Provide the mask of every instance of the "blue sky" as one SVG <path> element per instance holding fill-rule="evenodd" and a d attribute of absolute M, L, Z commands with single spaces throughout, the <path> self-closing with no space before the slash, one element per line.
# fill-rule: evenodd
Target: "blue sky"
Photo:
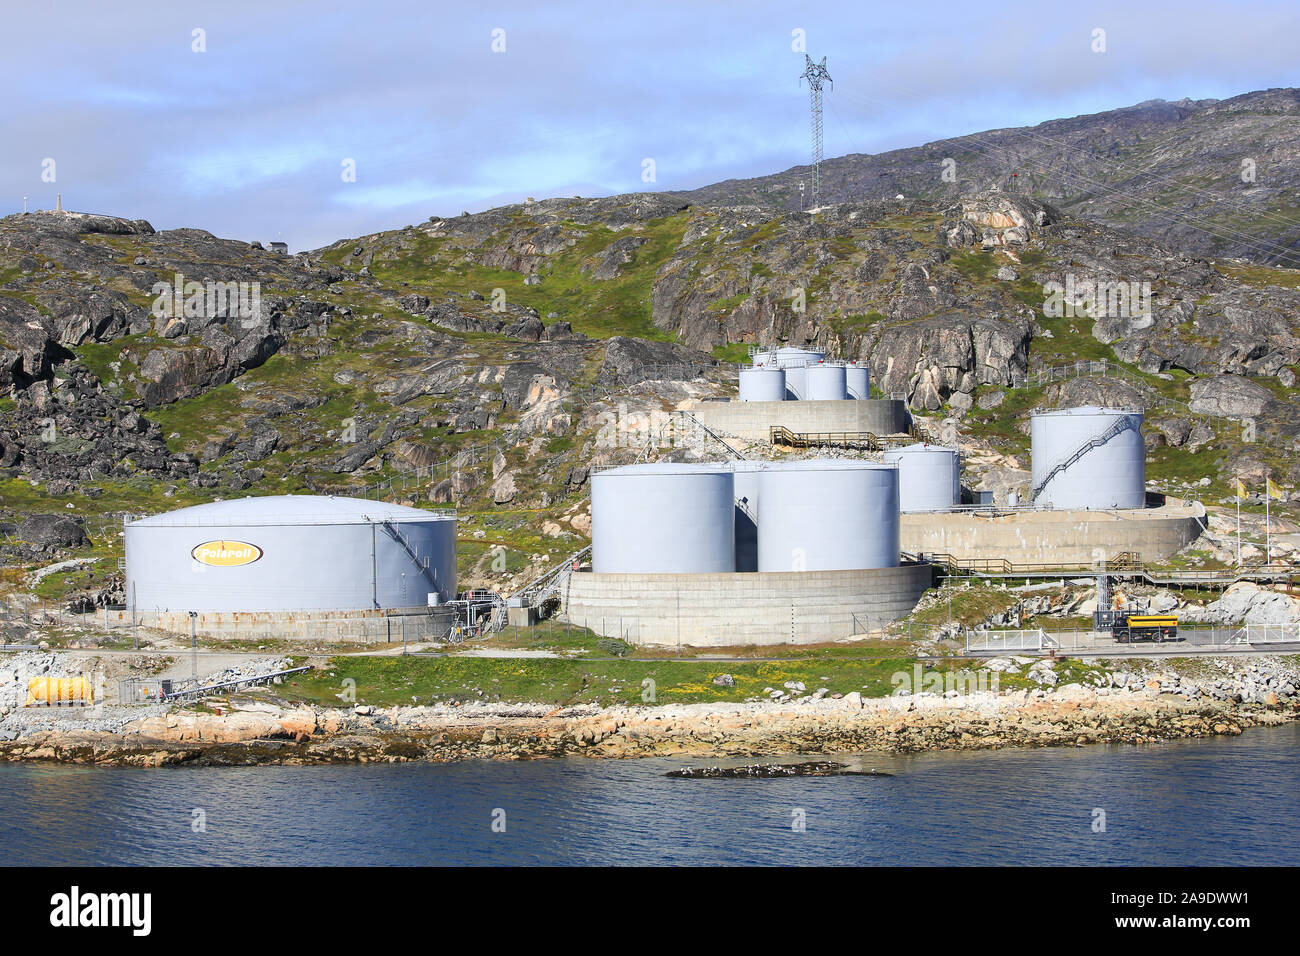
<path fill-rule="evenodd" d="M 6 54 L 0 61 L 0 213 L 51 207 L 60 191 L 66 208 L 149 219 L 157 228 L 200 227 L 230 238 L 287 241 L 294 250 L 522 199 L 682 188 L 783 170 L 808 160 L 808 103 L 793 31 L 802 30 L 809 53 L 826 57 L 835 88 L 825 94 L 825 155 L 878 152 L 962 134 L 1127 106 L 1147 99 L 1222 98 L 1257 89 L 1297 85 L 1294 51 L 1300 32 L 1300 3 L 1197 3 L 917 2 L 884 6 L 857 2 L 498 2 L 162 0 L 54 0 L 3 11 Z M 655 182 L 641 180 L 645 158 L 655 160 Z M 343 161 L 355 161 L 356 182 L 342 181 Z M 1096 28 L 1105 30 L 1106 52 L 1092 52 Z M 54 159 L 55 183 L 41 181 L 45 159 Z M 505 52 L 493 52 L 493 30 L 504 30 Z M 196 28 L 202 30 L 206 52 L 194 52 Z"/>

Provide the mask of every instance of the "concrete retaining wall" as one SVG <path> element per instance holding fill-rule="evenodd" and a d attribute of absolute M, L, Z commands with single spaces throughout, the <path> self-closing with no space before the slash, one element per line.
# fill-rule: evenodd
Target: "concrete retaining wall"
<path fill-rule="evenodd" d="M 445 638 L 453 622 L 454 612 L 446 608 L 420 608 L 327 612 L 200 612 L 194 622 L 196 634 L 211 639 L 261 640 L 266 639 L 361 643 L 401 643 Z M 133 619 L 142 627 L 189 636 L 191 623 L 187 612 L 139 611 Z M 128 609 L 106 611 L 106 625 L 115 629 L 132 627 L 133 613 Z"/>
<path fill-rule="evenodd" d="M 892 568 L 808 572 L 677 574 L 601 574 L 582 572 L 571 575 L 564 596 L 564 618 L 604 636 L 619 637 L 635 645 L 708 646 L 766 645 L 831 641 L 875 629 L 908 614 L 932 581 L 929 566 L 906 565 Z"/>
<path fill-rule="evenodd" d="M 991 517 L 969 512 L 904 514 L 901 523 L 901 548 L 908 553 L 945 553 L 961 559 L 1005 559 L 1013 564 L 1054 564 L 1084 567 L 1094 567 L 1099 558 L 1109 559 L 1122 552 L 1134 552 L 1141 561 L 1163 560 L 1180 550 L 1202 534 L 1205 511 L 1200 504 L 1139 510 L 1089 511 L 1082 510 L 1017 512 Z"/>
<path fill-rule="evenodd" d="M 701 402 L 689 411 L 701 422 L 713 431 L 750 440 L 768 440 L 771 426 L 782 426 L 799 433 L 850 432 L 869 432 L 876 435 L 906 434 L 910 423 L 905 402 L 889 399 L 874 400 L 741 402 Z"/>

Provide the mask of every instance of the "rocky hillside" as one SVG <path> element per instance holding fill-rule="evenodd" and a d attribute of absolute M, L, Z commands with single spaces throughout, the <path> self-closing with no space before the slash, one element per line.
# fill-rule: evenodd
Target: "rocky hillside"
<path fill-rule="evenodd" d="M 51 596 L 70 584 L 103 596 L 115 587 L 118 513 L 159 510 L 235 494 L 334 492 L 457 505 L 463 514 L 462 573 L 467 584 L 524 579 L 587 541 L 586 484 L 589 465 L 635 459 L 665 412 L 692 398 L 727 392 L 727 361 L 744 361 L 747 343 L 811 343 L 869 362 L 879 390 L 904 396 L 937 436 L 961 442 L 973 464 L 972 483 L 1003 492 L 1024 480 L 1027 414 L 1033 407 L 1100 400 L 1149 406 L 1153 479 L 1221 498 L 1236 473 L 1258 480 L 1269 469 L 1288 489 L 1300 481 L 1294 454 L 1300 423 L 1292 391 L 1300 364 L 1300 273 L 1236 260 L 1206 261 L 1036 201 L 993 191 L 954 201 L 915 199 L 840 203 L 811 215 L 736 205 L 689 205 L 659 194 L 528 203 L 367 236 L 291 257 L 196 230 L 155 231 L 147 222 L 80 214 L 34 214 L 0 219 L 0 546 L 7 565 L 39 565 L 72 555 L 100 559 L 47 576 L 40 586 Z M 1055 380 L 1049 370 L 1080 359 L 1107 359 L 1111 377 Z M 680 457 L 720 454 L 696 435 L 669 452 Z"/>
<path fill-rule="evenodd" d="M 1273 89 L 1220 100 L 1149 101 L 1127 108 L 1047 122 L 1034 127 L 991 130 L 876 155 L 847 155 L 823 163 L 823 195 L 829 203 L 859 202 L 902 195 L 934 201 L 950 201 L 994 188 L 1045 201 L 1070 214 L 1161 241 L 1172 247 L 1205 256 L 1234 256 L 1296 268 L 1300 260 L 1300 89 Z M 708 205 L 755 205 L 770 210 L 797 211 L 800 206 L 799 182 L 808 180 L 806 166 L 744 181 L 727 181 L 677 195 L 683 202 Z M 943 161 L 953 159 L 947 179 Z"/>

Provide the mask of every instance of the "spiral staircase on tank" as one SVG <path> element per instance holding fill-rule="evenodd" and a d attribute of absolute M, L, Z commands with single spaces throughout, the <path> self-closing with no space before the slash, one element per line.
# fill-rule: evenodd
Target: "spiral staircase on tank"
<path fill-rule="evenodd" d="M 1055 462 L 1040 481 L 1036 483 L 1031 492 L 1031 500 L 1036 501 L 1044 489 L 1055 477 L 1069 468 L 1091 451 L 1106 444 L 1124 431 L 1136 430 L 1137 426 L 1129 414 L 1115 420 L 1103 433 L 1090 439 L 1068 455 Z"/>

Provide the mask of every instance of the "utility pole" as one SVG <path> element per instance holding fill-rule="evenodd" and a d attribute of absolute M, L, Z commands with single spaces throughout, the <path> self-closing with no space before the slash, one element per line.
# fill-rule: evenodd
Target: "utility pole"
<path fill-rule="evenodd" d="M 820 198 L 820 166 L 823 156 L 822 87 L 823 81 L 830 81 L 833 89 L 833 82 L 826 68 L 826 56 L 816 65 L 805 52 L 806 68 L 799 80 L 808 79 L 810 94 L 811 118 L 811 196 L 812 208 L 817 208 Z"/>

